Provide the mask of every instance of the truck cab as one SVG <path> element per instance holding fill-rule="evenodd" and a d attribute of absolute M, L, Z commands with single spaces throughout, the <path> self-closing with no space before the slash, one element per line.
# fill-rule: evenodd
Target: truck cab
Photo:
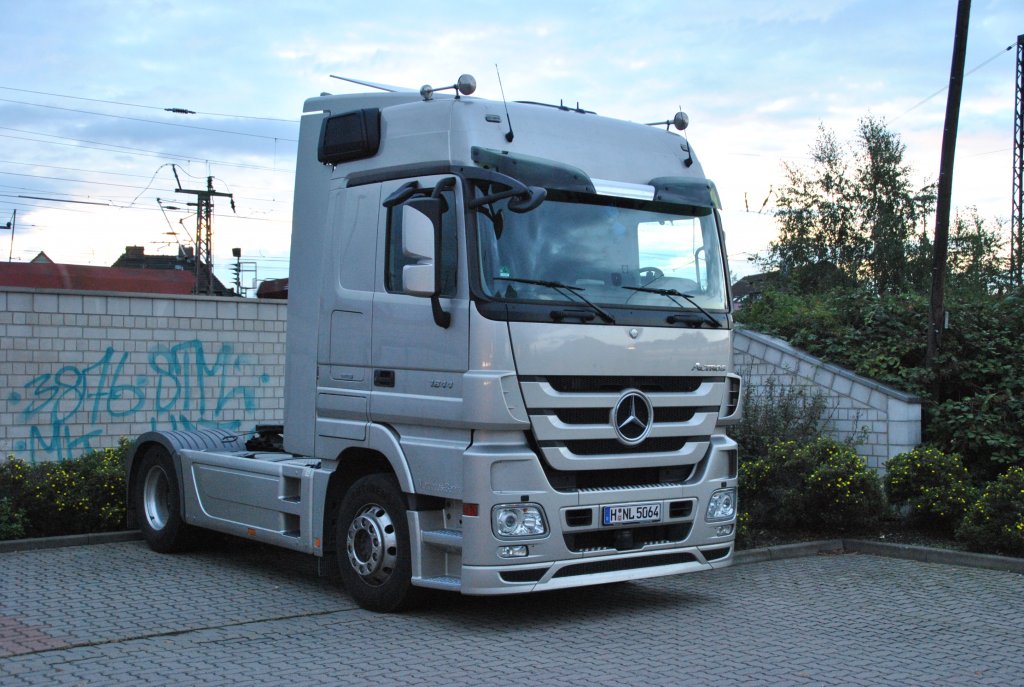
<path fill-rule="evenodd" d="M 188 433 L 153 432 L 139 438 L 130 460 L 130 504 L 151 546 L 173 551 L 193 527 L 219 530 L 299 550 L 335 562 L 347 589 L 363 607 L 386 611 L 403 607 L 421 587 L 471 594 L 511 594 L 718 568 L 731 564 L 736 524 L 737 448 L 724 429 L 740 417 L 740 378 L 733 374 L 728 270 L 717 195 L 685 138 L 665 129 L 604 118 L 577 108 L 403 92 L 312 97 L 304 106 L 297 163 L 288 310 L 285 414 L 280 443 L 266 427 L 254 441 L 211 430 Z"/>

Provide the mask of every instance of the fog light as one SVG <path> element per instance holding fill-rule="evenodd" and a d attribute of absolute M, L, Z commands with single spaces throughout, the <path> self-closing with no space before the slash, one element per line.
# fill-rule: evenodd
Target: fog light
<path fill-rule="evenodd" d="M 733 530 L 733 525 L 722 525 L 717 527 L 715 536 L 719 537 L 723 537 L 732 534 Z"/>
<path fill-rule="evenodd" d="M 514 546 L 503 546 L 498 548 L 498 556 L 501 558 L 512 558 L 525 557 L 529 555 L 529 550 L 527 545 L 516 545 Z"/>
<path fill-rule="evenodd" d="M 706 514 L 706 521 L 712 522 L 732 519 L 736 514 L 736 492 L 735 488 L 716 490 L 711 496 Z"/>
<path fill-rule="evenodd" d="M 512 537 L 525 537 L 540 536 L 547 533 L 546 525 L 541 506 L 534 504 L 520 504 L 502 504 L 495 506 L 492 510 L 492 530 L 496 536 L 505 538 Z"/>

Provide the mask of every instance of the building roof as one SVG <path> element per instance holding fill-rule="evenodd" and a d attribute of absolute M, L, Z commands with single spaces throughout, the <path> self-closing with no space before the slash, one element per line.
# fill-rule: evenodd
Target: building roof
<path fill-rule="evenodd" d="M 176 294 L 183 295 L 192 293 L 195 275 L 190 271 L 167 269 L 142 269 L 47 263 L 19 263 L 0 263 L 0 286 L 36 288 Z"/>

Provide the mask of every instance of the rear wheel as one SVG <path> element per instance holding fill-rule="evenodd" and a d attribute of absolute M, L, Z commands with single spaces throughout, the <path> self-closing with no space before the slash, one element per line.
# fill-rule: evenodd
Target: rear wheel
<path fill-rule="evenodd" d="M 408 530 L 407 511 L 399 485 L 392 475 L 375 474 L 363 477 L 355 482 L 342 500 L 336 527 L 338 564 L 345 588 L 359 606 L 369 610 L 384 612 L 396 611 L 409 605 L 412 599 L 410 543 Z"/>
<path fill-rule="evenodd" d="M 183 550 L 191 543 L 194 530 L 185 523 L 181 515 L 180 487 L 174 465 L 166 449 L 161 446 L 152 446 L 146 451 L 139 464 L 133 483 L 133 504 L 140 523 L 140 528 L 145 539 L 153 550 L 165 553 Z"/>

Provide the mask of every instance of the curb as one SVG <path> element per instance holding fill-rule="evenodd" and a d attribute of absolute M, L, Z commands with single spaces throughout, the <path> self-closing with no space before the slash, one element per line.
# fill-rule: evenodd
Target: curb
<path fill-rule="evenodd" d="M 845 539 L 843 543 L 846 552 L 874 555 L 932 563 L 987 569 L 1024 574 L 1024 559 L 1004 556 L 925 547 L 921 546 L 887 543 L 868 540 Z"/>
<path fill-rule="evenodd" d="M 141 540 L 142 536 L 140 531 L 136 530 L 125 531 L 49 537 L 0 541 L 0 554 L 19 551 L 27 551 L 111 543 Z"/>
<path fill-rule="evenodd" d="M 775 546 L 735 552 L 734 565 L 741 565 L 817 555 L 842 553 L 861 554 L 931 563 L 968 567 L 1024 574 L 1024 558 L 1019 558 L 908 545 L 853 539 L 834 539 Z"/>
<path fill-rule="evenodd" d="M 825 553 L 845 552 L 844 541 L 840 539 L 833 539 L 782 545 L 739 551 L 734 554 L 734 564 L 739 565 L 765 562 L 769 561 L 812 556 Z"/>

